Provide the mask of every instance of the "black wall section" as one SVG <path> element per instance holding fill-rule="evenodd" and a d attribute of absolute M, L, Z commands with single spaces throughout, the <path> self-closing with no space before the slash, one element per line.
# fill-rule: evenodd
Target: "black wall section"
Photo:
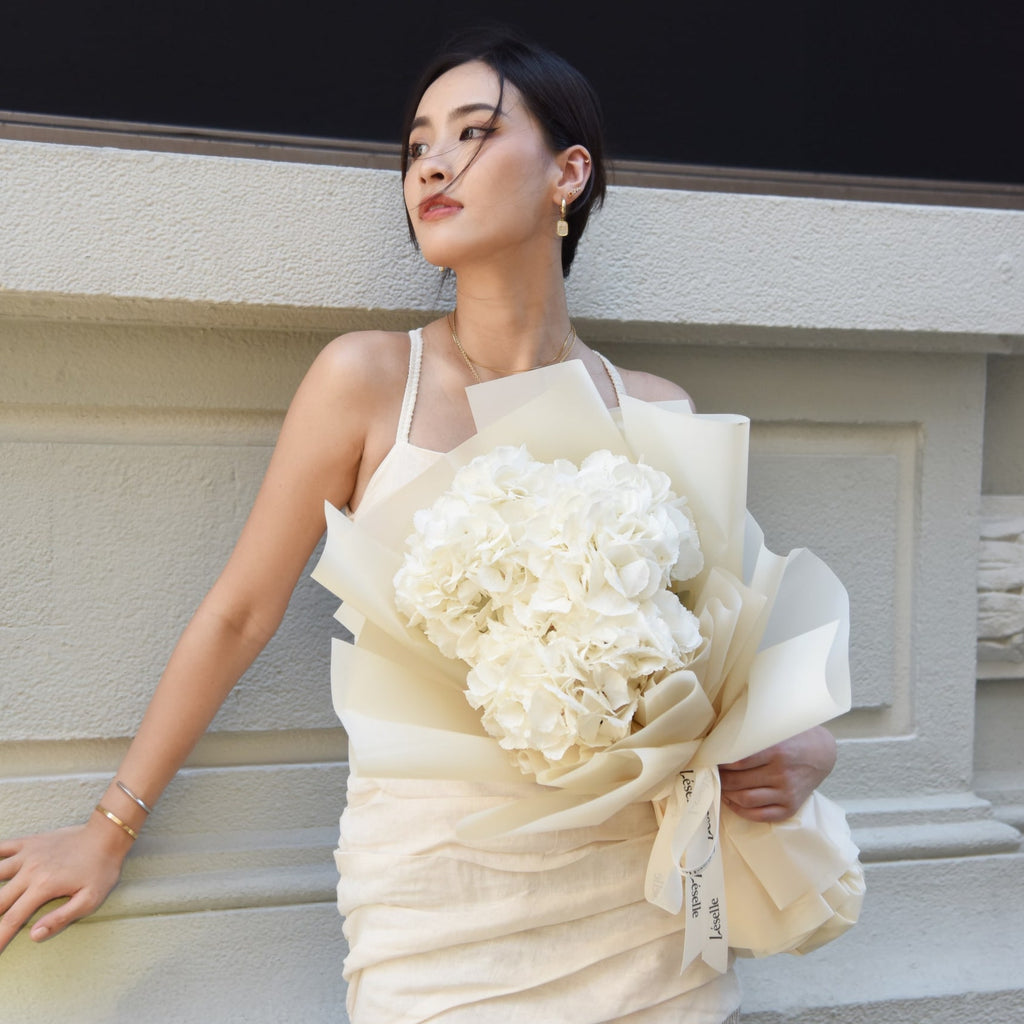
<path fill-rule="evenodd" d="M 136 0 L 9 0 L 0 18 L 0 110 L 190 126 L 394 142 L 407 89 L 427 54 L 454 28 L 496 14 L 564 54 L 593 80 L 603 99 L 612 154 L 620 158 L 754 168 L 1024 184 L 1024 3 L 1018 0 L 953 4 L 890 1 L 777 3 L 680 0 L 657 4 L 620 0 L 601 14 L 596 2 L 572 6 L 547 0 L 520 0 L 500 6 L 465 2 L 408 3 L 301 0 L 240 3 Z"/>

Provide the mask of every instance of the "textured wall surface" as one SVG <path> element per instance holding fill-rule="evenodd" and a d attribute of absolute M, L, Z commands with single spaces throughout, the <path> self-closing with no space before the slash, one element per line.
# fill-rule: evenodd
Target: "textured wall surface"
<path fill-rule="evenodd" d="M 825 790 L 846 807 L 868 866 L 869 893 L 859 926 L 812 956 L 743 963 L 747 1015 L 754 1024 L 926 1020 L 945 1024 L 1024 1019 L 1022 821 L 1024 681 L 1011 661 L 991 661 L 978 681 L 979 541 L 994 515 L 1015 520 L 1024 488 L 1020 409 L 1024 407 L 1024 213 L 620 188 L 594 220 L 569 283 L 570 305 L 582 334 L 619 363 L 678 379 L 704 411 L 742 411 L 753 418 L 750 505 L 775 551 L 806 544 L 830 562 L 848 585 L 853 613 L 854 709 L 835 724 L 841 759 Z M 0 749 L 0 833 L 16 833 L 82 818 L 116 766 L 178 632 L 227 557 L 259 481 L 290 396 L 316 351 L 335 333 L 366 326 L 414 327 L 451 301 L 408 243 L 395 174 L 379 171 L 0 141 Z M 129 857 L 124 881 L 96 918 L 38 949 L 21 936 L 0 962 L 0 1015 L 13 1023 L 135 1021 L 143 1001 L 149 1021 L 339 1021 L 343 940 L 331 901 L 335 875 L 331 852 L 344 795 L 346 741 L 330 710 L 327 659 L 334 601 L 304 577 L 280 632 L 232 695 Z"/>
<path fill-rule="evenodd" d="M 341 310 L 419 310 L 435 308 L 436 276 L 407 245 L 397 173 L 386 171 L 0 142 L 0 188 L 18 201 L 0 203 L 0 286 L 10 291 L 146 299 Z M 573 315 L 618 323 L 634 321 L 688 329 L 701 325 L 1019 336 L 1024 315 L 1024 244 L 1020 212 L 631 189 L 617 189 L 580 247 L 584 256 L 572 278 Z"/>

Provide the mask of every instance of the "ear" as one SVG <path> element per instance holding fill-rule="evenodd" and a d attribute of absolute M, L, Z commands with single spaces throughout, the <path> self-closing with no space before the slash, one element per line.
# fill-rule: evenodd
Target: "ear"
<path fill-rule="evenodd" d="M 559 152 L 557 159 L 561 172 L 557 182 L 555 200 L 558 204 L 564 196 L 568 205 L 580 196 L 589 178 L 592 168 L 590 155 L 586 148 L 580 145 L 576 145 Z"/>

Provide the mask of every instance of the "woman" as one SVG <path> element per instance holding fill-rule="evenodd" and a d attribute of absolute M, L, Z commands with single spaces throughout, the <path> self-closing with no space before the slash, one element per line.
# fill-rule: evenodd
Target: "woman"
<path fill-rule="evenodd" d="M 404 196 L 414 240 L 429 263 L 456 272 L 456 309 L 411 335 L 366 330 L 336 338 L 317 357 L 294 397 L 258 496 L 229 562 L 183 634 L 167 665 L 136 737 L 94 813 L 82 825 L 0 844 L 0 950 L 45 901 L 70 897 L 31 926 L 31 939 L 46 940 L 98 907 L 114 885 L 137 831 L 231 689 L 276 630 L 297 580 L 324 529 L 323 500 L 356 515 L 474 432 L 465 387 L 565 359 L 580 360 L 610 408 L 623 392 L 648 401 L 688 397 L 677 385 L 644 373 L 614 369 L 578 337 L 569 319 L 564 284 L 590 211 L 604 194 L 599 108 L 588 83 L 564 61 L 510 35 L 466 39 L 430 65 L 413 97 L 403 160 Z M 678 970 L 678 922 L 643 901 L 643 878 L 626 869 L 650 846 L 653 816 L 648 804 L 617 817 L 593 834 L 547 836 L 541 844 L 514 841 L 484 849 L 460 844 L 443 830 L 472 806 L 502 797 L 481 787 L 406 788 L 355 778 L 343 824 L 341 901 L 352 952 L 346 966 L 352 1020 L 508 1020 L 512 1012 L 530 1010 L 538 1020 L 726 1020 L 739 1004 L 734 975 Z M 721 771 L 724 801 L 753 820 L 776 821 L 790 816 L 831 769 L 836 751 L 831 735 L 821 727 Z M 422 933 L 387 937 L 395 890 L 412 889 L 411 902 L 441 886 L 454 886 L 440 919 L 431 919 Z M 576 958 L 560 973 L 554 952 L 565 939 L 598 952 Z M 442 830 L 433 858 L 416 846 L 421 821 Z M 516 906 L 506 926 L 481 911 L 487 898 Z M 568 908 L 550 913 L 552 882 L 568 886 Z M 606 941 L 613 919 L 636 935 L 636 942 Z M 380 827 L 383 820 L 405 822 L 408 836 Z"/>

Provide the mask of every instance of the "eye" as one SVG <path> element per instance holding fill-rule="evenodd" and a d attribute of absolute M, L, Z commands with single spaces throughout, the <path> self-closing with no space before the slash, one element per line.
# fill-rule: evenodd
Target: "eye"
<path fill-rule="evenodd" d="M 490 126 L 482 125 L 484 126 L 467 126 L 463 128 L 460 134 L 460 141 L 466 141 L 483 139 L 496 129 Z"/>
<path fill-rule="evenodd" d="M 410 160 L 416 160 L 424 156 L 427 151 L 427 144 L 423 142 L 411 142 L 407 148 L 407 153 Z"/>

